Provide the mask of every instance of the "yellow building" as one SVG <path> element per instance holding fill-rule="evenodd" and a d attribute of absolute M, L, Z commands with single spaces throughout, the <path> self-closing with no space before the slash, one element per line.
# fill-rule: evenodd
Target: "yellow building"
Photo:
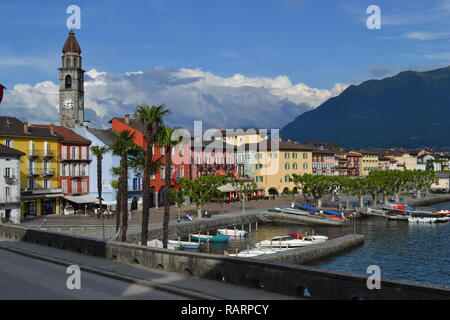
<path fill-rule="evenodd" d="M 298 191 L 293 182 L 289 182 L 293 173 L 301 175 L 307 173 L 312 175 L 312 149 L 301 144 L 291 142 L 279 141 L 278 146 L 271 144 L 271 140 L 268 139 L 267 148 L 260 148 L 252 150 L 252 145 L 248 145 L 247 151 L 249 155 L 254 154 L 248 157 L 253 167 L 251 175 L 258 186 L 264 189 L 266 195 L 276 195 L 293 191 Z"/>
<path fill-rule="evenodd" d="M 2 144 L 23 152 L 25 156 L 21 157 L 20 164 L 21 198 L 21 216 L 37 216 L 45 214 L 51 214 L 60 213 L 60 200 L 63 195 L 59 183 L 59 141 L 61 137 L 53 132 L 52 128 L 42 128 L 29 126 L 27 122 L 23 122 L 13 117 L 0 117 L 0 140 Z"/>
<path fill-rule="evenodd" d="M 362 176 L 368 176 L 368 174 L 372 171 L 379 170 L 379 160 L 378 155 L 376 152 L 366 151 L 361 151 L 362 159 Z"/>

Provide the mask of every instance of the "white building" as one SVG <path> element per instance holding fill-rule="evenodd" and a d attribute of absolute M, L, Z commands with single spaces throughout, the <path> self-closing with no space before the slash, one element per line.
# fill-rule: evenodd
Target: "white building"
<path fill-rule="evenodd" d="M 6 146 L 0 143 L 0 172 L 1 170 L 0 179 L 0 221 L 5 222 L 20 223 L 21 202 L 20 195 L 20 157 L 25 155 L 24 153 L 15 149 Z"/>

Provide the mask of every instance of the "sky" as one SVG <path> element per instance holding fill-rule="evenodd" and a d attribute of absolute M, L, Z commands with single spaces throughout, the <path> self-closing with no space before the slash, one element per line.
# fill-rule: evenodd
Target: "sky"
<path fill-rule="evenodd" d="M 62 47 L 67 37 L 67 6 L 78 5 L 81 10 L 81 29 L 74 31 L 82 49 L 83 67 L 86 72 L 86 117 L 99 126 L 105 126 L 112 117 L 132 113 L 137 103 L 165 104 L 173 111 L 168 121 L 173 125 L 192 126 L 192 120 L 203 120 L 207 126 L 280 128 L 300 114 L 339 94 L 349 85 L 394 75 L 403 70 L 424 71 L 450 65 L 450 0 L 340 0 L 192 0 L 56 1 L 0 0 L 0 82 L 8 88 L 0 108 L 0 114 L 43 123 L 58 122 L 58 70 Z M 365 22 L 371 14 L 366 11 L 370 5 L 377 5 L 381 11 L 381 29 L 369 29 Z"/>

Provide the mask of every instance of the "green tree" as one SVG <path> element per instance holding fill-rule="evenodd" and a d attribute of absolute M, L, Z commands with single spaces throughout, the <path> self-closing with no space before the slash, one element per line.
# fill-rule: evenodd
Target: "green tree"
<path fill-rule="evenodd" d="M 235 179 L 231 181 L 231 185 L 232 185 L 234 190 L 238 193 L 240 200 L 242 203 L 242 213 L 245 213 L 245 204 L 248 196 L 252 194 L 257 188 L 257 186 L 255 182 L 242 179 Z"/>
<path fill-rule="evenodd" d="M 164 204 L 163 227 L 163 247 L 167 249 L 168 241 L 169 228 L 170 212 L 170 196 L 172 173 L 171 169 L 172 161 L 172 149 L 176 146 L 181 142 L 179 138 L 176 140 L 174 133 L 175 129 L 170 128 L 166 126 L 160 126 L 157 135 L 157 141 L 158 145 L 164 148 L 165 160 L 165 176 L 164 199 Z"/>
<path fill-rule="evenodd" d="M 164 125 L 164 118 L 171 112 L 167 108 L 166 110 L 164 105 L 150 107 L 144 103 L 143 105 L 137 105 L 136 112 L 141 122 L 145 129 L 144 135 L 145 145 L 145 157 L 143 181 L 143 199 L 142 214 L 141 237 L 141 242 L 143 245 L 147 245 L 148 235 L 148 226 L 150 209 L 151 195 L 150 175 L 152 174 L 152 165 L 154 168 L 153 150 L 158 130 L 158 128 Z"/>
<path fill-rule="evenodd" d="M 104 155 L 109 152 L 109 147 L 107 146 L 92 146 L 91 149 L 94 156 L 96 156 L 97 162 L 97 189 L 100 208 L 99 215 L 101 214 L 102 210 L 102 163 Z"/>
<path fill-rule="evenodd" d="M 184 178 L 180 178 L 177 183 L 185 190 L 188 197 L 190 197 L 195 204 L 196 205 L 198 218 L 201 218 L 202 209 L 205 204 L 211 201 L 214 197 L 219 192 L 218 188 L 226 183 L 226 177 L 222 176 L 208 175 L 204 175 L 192 180 Z"/>
<path fill-rule="evenodd" d="M 178 209 L 178 221 L 182 220 L 181 219 L 181 211 L 182 207 L 186 200 L 186 195 L 183 189 L 181 188 L 177 189 L 171 189 L 170 192 L 170 198 L 172 202 L 174 202 Z"/>
<path fill-rule="evenodd" d="M 120 207 L 121 209 L 120 203 L 119 184 L 119 180 L 112 180 L 111 182 L 111 186 L 112 186 L 116 193 L 116 220 L 116 234 L 119 230 L 121 221 Z M 119 177 L 120 175 L 120 167 L 111 167 L 110 171 L 113 177 Z"/>
<path fill-rule="evenodd" d="M 112 146 L 110 147 L 113 154 L 120 157 L 120 166 L 119 187 L 118 191 L 120 202 L 121 228 L 121 241 L 126 243 L 126 237 L 128 225 L 128 159 L 129 155 L 136 152 L 138 148 L 134 142 L 135 133 L 125 130 L 120 133 L 113 131 L 116 139 Z"/>

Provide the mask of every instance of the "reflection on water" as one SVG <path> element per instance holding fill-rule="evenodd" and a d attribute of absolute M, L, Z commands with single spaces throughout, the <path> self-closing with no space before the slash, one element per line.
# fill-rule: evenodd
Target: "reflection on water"
<path fill-rule="evenodd" d="M 369 265 L 380 265 L 382 277 L 412 280 L 450 286 L 450 223 L 436 224 L 410 224 L 398 221 L 390 221 L 380 218 L 366 218 L 356 222 L 356 233 L 365 235 L 365 241 L 364 245 L 342 255 L 333 257 L 310 263 L 309 265 L 327 269 L 350 271 L 360 273 L 365 273 Z M 236 249 L 241 250 L 253 247 L 255 243 L 272 237 L 297 231 L 308 234 L 312 233 L 312 228 L 298 225 L 268 224 L 259 227 L 259 231 L 252 230 L 245 239 L 230 239 L 229 244 L 213 244 L 203 246 L 199 251 L 219 254 L 223 254 L 225 250 L 230 253 L 234 253 Z M 353 223 L 349 223 L 347 227 L 314 227 L 314 233 L 327 236 L 331 239 L 347 234 L 352 233 L 354 228 Z M 450 208 L 450 202 L 434 206 L 437 210 Z"/>

